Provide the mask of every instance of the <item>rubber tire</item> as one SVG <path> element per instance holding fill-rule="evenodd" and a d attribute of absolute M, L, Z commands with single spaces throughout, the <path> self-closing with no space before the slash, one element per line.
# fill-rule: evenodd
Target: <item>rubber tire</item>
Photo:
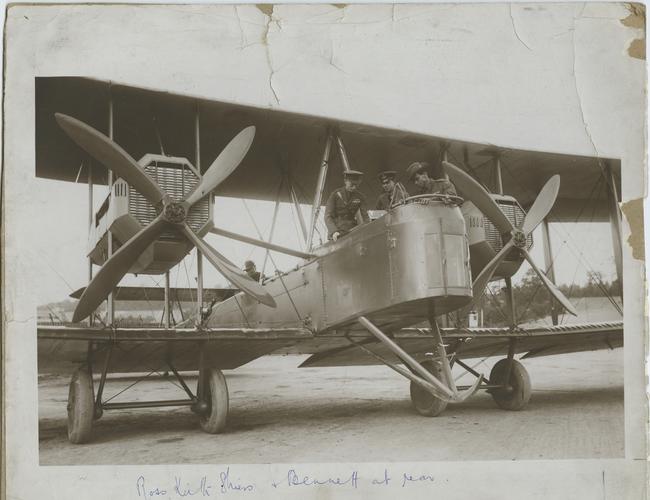
<path fill-rule="evenodd" d="M 203 431 L 214 435 L 221 432 L 225 429 L 229 408 L 229 398 L 226 380 L 224 376 L 220 370 L 212 368 L 207 371 L 204 376 L 203 382 L 206 392 L 208 407 L 208 413 L 204 415 L 200 416 L 200 425 Z"/>
<path fill-rule="evenodd" d="M 523 365 L 518 361 L 513 359 L 509 383 L 513 389 L 511 392 L 504 389 L 494 389 L 490 391 L 494 400 L 500 408 L 513 411 L 518 411 L 523 409 L 529 402 L 532 392 L 530 379 L 527 371 Z M 503 384 L 507 367 L 508 360 L 505 358 L 496 363 L 492 369 L 489 378 L 490 384 Z"/>
<path fill-rule="evenodd" d="M 446 408 L 448 403 L 432 394 L 415 382 L 411 381 L 410 386 L 410 391 L 411 401 L 415 409 L 420 415 L 428 417 L 434 417 L 440 415 Z M 443 376 L 442 371 L 438 364 L 431 360 L 425 360 L 420 364 L 428 371 L 443 381 Z"/>
<path fill-rule="evenodd" d="M 86 443 L 90 440 L 94 416 L 94 398 L 93 381 L 89 371 L 86 367 L 80 367 L 72 376 L 69 386 L 69 393 L 67 407 L 68 421 L 68 438 L 71 443 L 76 444 L 81 444 Z"/>

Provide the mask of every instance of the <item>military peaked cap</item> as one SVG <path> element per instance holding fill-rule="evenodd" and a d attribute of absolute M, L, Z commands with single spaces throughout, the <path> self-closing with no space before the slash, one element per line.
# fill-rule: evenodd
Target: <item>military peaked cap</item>
<path fill-rule="evenodd" d="M 396 177 L 397 173 L 396 171 L 388 170 L 389 171 L 384 171 L 379 173 L 378 176 L 379 180 L 383 182 L 385 180 L 394 180 Z"/>

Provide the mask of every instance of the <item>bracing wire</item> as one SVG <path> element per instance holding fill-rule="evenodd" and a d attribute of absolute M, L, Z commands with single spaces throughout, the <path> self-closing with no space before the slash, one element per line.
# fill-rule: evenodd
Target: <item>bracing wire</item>
<path fill-rule="evenodd" d="M 575 219 L 576 224 L 580 220 L 589 203 L 595 198 L 600 198 L 603 187 L 605 187 L 604 178 L 602 175 L 598 177 Z M 565 238 L 560 248 L 555 253 L 554 260 L 565 245 L 584 267 L 584 268 L 597 278 L 598 274 L 594 274 L 594 270 L 584 257 L 582 252 L 578 255 L 567 245 L 567 241 Z M 619 313 L 622 314 L 620 308 L 614 299 L 610 295 L 602 281 L 598 279 L 597 285 Z M 523 190 L 529 190 L 519 182 L 516 176 L 513 176 L 506 164 L 502 165 L 519 186 Z M 570 291 L 575 284 L 575 279 L 578 270 L 577 266 L 570 287 Z M 595 214 L 595 205 L 593 205 L 590 221 L 593 221 Z M 573 240 L 566 229 L 562 228 L 572 241 Z M 567 312 L 563 312 L 562 317 L 562 323 L 564 320 Z M 531 303 L 530 301 L 524 313 L 524 315 L 530 307 Z M 597 196 L 593 195 L 598 189 Z M 603 166 L 599 165 L 603 171 Z M 533 296 L 537 293 L 537 289 Z"/>
<path fill-rule="evenodd" d="M 297 316 L 300 321 L 302 321 L 302 318 L 292 297 L 284 281 L 282 274 L 279 269 L 274 259 L 270 253 L 269 258 L 275 269 L 277 275 Z M 243 204 L 248 214 L 250 219 L 254 226 L 259 238 L 263 239 L 262 233 L 257 225 L 247 204 L 245 199 L 242 199 Z"/>
<path fill-rule="evenodd" d="M 473 370 L 479 365 L 483 363 L 485 363 L 486 360 L 491 357 L 504 347 L 500 345 L 499 345 L 486 356 L 481 359 L 473 365 L 471 367 L 472 371 Z M 469 373 L 467 370 L 463 370 L 463 373 L 454 378 L 455 383 Z"/>
<path fill-rule="evenodd" d="M 589 273 L 592 276 L 596 278 L 596 284 L 605 296 L 622 317 L 623 313 L 619 305 L 609 292 L 595 270 L 588 261 L 580 250 L 578 255 L 567 243 L 566 247 Z M 571 235 L 566 229 L 562 228 L 563 231 L 566 235 L 565 244 L 569 239 L 577 249 L 578 247 Z M 593 221 L 595 214 L 595 204 L 592 210 L 591 219 L 589 220 Z M 600 187 L 598 194 L 606 187 L 603 183 Z M 571 288 L 572 289 L 575 283 L 575 274 L 574 277 L 574 283 L 572 283 Z M 582 210 L 579 216 L 581 216 Z"/>

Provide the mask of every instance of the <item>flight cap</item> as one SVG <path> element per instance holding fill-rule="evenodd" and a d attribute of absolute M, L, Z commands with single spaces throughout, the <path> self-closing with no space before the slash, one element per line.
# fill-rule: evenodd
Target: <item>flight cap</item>
<path fill-rule="evenodd" d="M 407 175 L 409 180 L 413 180 L 413 177 L 418 173 L 424 171 L 428 168 L 428 164 L 425 162 L 421 162 L 417 161 L 410 164 L 407 169 Z"/>

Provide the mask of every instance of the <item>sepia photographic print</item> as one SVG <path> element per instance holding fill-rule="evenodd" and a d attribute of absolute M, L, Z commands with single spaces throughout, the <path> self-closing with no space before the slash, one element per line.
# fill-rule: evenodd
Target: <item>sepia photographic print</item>
<path fill-rule="evenodd" d="M 645 5 L 618 3 L 499 3 L 309 4 L 14 4 L 6 9 L 2 196 L 4 485 L 7 498 L 181 499 L 186 497 L 321 498 L 646 498 L 647 437 L 644 200 L 646 189 Z"/>

